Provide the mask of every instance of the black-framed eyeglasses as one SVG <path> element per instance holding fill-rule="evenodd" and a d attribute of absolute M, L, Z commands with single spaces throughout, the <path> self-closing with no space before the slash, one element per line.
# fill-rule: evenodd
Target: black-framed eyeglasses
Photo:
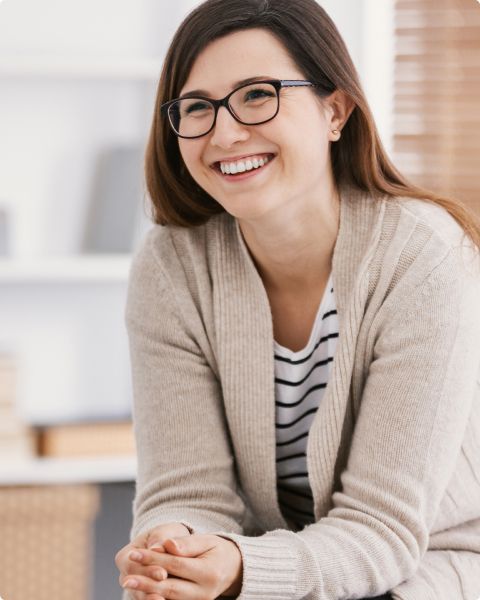
<path fill-rule="evenodd" d="M 219 108 L 223 106 L 228 110 L 235 120 L 244 125 L 257 125 L 265 123 L 273 119 L 279 113 L 280 99 L 279 90 L 284 87 L 293 87 L 316 86 L 317 84 L 304 80 L 282 80 L 271 79 L 258 81 L 243 85 L 233 90 L 222 99 L 217 100 L 200 96 L 192 96 L 186 95 L 180 98 L 169 101 L 161 105 L 161 114 L 167 115 L 171 128 L 178 137 L 189 139 L 201 137 L 207 134 L 214 128 Z"/>

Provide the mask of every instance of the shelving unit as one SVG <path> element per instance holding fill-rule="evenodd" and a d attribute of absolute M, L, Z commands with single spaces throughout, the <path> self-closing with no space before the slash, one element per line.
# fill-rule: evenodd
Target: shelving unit
<path fill-rule="evenodd" d="M 115 59 L 109 56 L 92 58 L 68 57 L 55 55 L 47 56 L 39 56 L 33 55 L 29 56 L 0 57 L 0 77 L 14 79 L 47 78 L 69 80 L 74 79 L 99 80 L 103 81 L 118 80 L 156 82 L 161 68 L 161 59 L 157 58 L 128 57 L 120 59 Z"/>
<path fill-rule="evenodd" d="M 0 461 L 0 486 L 39 485 L 54 485 L 88 483 L 103 484 L 109 483 L 130 482 L 135 481 L 136 471 L 136 458 L 131 456 L 114 456 L 110 457 L 80 458 L 40 458 L 29 460 Z"/>
<path fill-rule="evenodd" d="M 41 6 L 29 0 L 19 5 L 13 2 L 0 3 L 0 131 L 0 202 L 11 214 L 8 255 L 0 257 L 0 348 L 18 359 L 18 412 L 28 423 L 40 424 L 100 418 L 104 420 L 128 417 L 131 400 L 130 365 L 123 316 L 129 270 L 134 246 L 120 253 L 84 251 L 83 238 L 89 221 L 88 210 L 94 203 L 94 186 L 105 151 L 144 146 L 146 142 L 165 43 L 182 12 L 182 1 L 168 6 L 147 0 L 120 7 L 113 0 L 89 1 L 67 7 L 58 0 L 45 0 Z M 113 556 L 128 540 L 137 466 L 135 456 L 76 458 L 41 458 L 22 460 L 0 455 L 0 492 L 31 487 L 33 496 L 39 488 L 61 489 L 70 485 L 94 485 L 100 493 L 101 505 L 94 526 L 94 554 L 90 556 L 92 581 L 88 600 L 116 600 L 122 596 Z M 136 244 L 149 224 L 146 218 L 139 225 Z M 143 211 L 143 198 L 138 194 L 138 207 Z"/>
<path fill-rule="evenodd" d="M 125 254 L 109 255 L 104 254 L 94 255 L 85 255 L 57 257 L 46 257 L 37 259 L 21 258 L 16 259 L 0 258 L 0 286 L 21 283 L 44 283 L 53 282 L 57 283 L 106 282 L 127 282 L 132 255 Z"/>

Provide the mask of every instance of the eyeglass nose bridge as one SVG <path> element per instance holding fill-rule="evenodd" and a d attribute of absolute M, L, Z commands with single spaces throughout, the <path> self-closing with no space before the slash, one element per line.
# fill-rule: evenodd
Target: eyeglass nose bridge
<path fill-rule="evenodd" d="M 212 125 L 209 131 L 211 131 L 215 128 L 219 109 L 221 106 L 225 107 L 231 116 L 240 124 L 244 124 L 240 119 L 235 113 L 232 107 L 230 106 L 229 102 L 231 95 L 237 90 L 235 90 L 229 94 L 224 98 L 220 100 L 216 100 L 212 99 L 210 101 L 214 107 L 214 117 Z"/>

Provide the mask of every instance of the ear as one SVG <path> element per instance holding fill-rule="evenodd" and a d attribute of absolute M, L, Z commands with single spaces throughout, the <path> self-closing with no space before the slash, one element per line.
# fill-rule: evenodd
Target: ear
<path fill-rule="evenodd" d="M 348 120 L 356 105 L 352 99 L 343 90 L 336 90 L 329 96 L 323 100 L 326 107 L 326 114 L 330 130 L 342 130 Z"/>

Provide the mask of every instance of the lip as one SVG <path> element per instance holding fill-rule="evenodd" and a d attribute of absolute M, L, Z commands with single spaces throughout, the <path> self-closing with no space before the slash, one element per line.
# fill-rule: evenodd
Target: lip
<path fill-rule="evenodd" d="M 274 162 L 276 155 L 269 154 L 270 158 L 266 164 L 262 167 L 257 169 L 253 169 L 242 173 L 233 175 L 223 174 L 219 166 L 219 162 L 217 167 L 213 167 L 213 169 L 224 181 L 233 183 L 242 181 L 250 178 L 257 177 L 261 176 L 264 171 L 269 169 L 270 165 Z"/>
<path fill-rule="evenodd" d="M 210 164 L 210 168 L 217 170 L 219 170 L 220 162 L 232 162 L 240 160 L 254 156 L 268 156 L 272 158 L 276 156 L 276 154 L 272 152 L 255 152 L 250 154 L 234 156 L 230 157 L 225 157 Z"/>

